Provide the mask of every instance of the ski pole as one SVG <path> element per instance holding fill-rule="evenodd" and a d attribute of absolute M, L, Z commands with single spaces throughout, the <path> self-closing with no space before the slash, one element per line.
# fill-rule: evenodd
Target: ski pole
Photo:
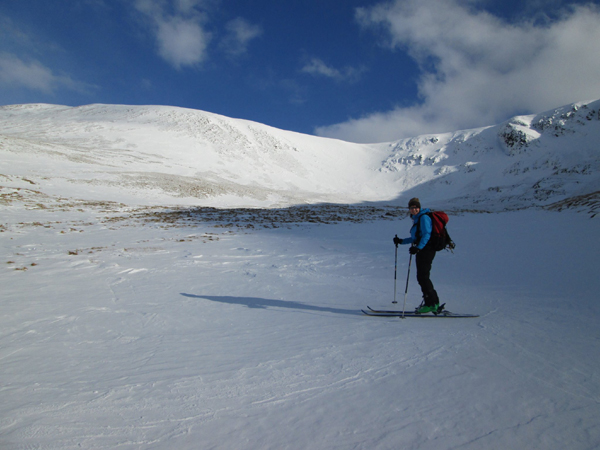
<path fill-rule="evenodd" d="M 392 303 L 395 304 L 397 303 L 396 296 L 396 290 L 397 270 L 397 260 L 398 248 L 398 244 L 396 244 L 395 247 L 395 260 L 394 279 L 394 298 Z"/>
<path fill-rule="evenodd" d="M 402 318 L 403 320 L 405 317 L 405 310 L 407 294 L 409 281 L 410 271 L 412 259 L 412 254 L 410 254 L 409 261 L 407 277 L 406 284 L 404 299 L 404 303 L 403 307 Z"/>

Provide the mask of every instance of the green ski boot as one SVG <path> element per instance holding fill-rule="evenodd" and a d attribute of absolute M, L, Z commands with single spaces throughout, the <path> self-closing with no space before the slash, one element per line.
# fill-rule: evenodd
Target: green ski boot
<path fill-rule="evenodd" d="M 433 312 L 431 313 L 437 314 L 439 308 L 439 304 L 436 304 L 432 305 L 422 305 L 414 311 L 418 314 L 423 314 Z"/>

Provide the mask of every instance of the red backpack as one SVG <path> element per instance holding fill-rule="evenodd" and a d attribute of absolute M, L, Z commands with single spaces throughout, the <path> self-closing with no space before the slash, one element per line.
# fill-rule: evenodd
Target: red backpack
<path fill-rule="evenodd" d="M 432 222 L 432 230 L 429 242 L 426 244 L 432 246 L 436 251 L 440 251 L 446 249 L 451 251 L 455 248 L 455 244 L 450 237 L 446 228 L 446 225 L 449 220 L 448 215 L 442 211 L 434 211 L 426 213 L 430 218 Z M 420 230 L 417 230 L 417 236 L 420 236 Z"/>

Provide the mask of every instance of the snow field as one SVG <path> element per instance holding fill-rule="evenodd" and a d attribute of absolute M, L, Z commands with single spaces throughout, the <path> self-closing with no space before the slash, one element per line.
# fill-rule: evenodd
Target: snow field
<path fill-rule="evenodd" d="M 597 221 L 583 214 L 536 211 L 452 216 L 449 227 L 457 246 L 456 254 L 438 253 L 431 276 L 448 310 L 481 314 L 477 319 L 423 319 L 371 318 L 359 314 L 366 305 L 392 307 L 394 258 L 393 235 L 408 236 L 408 219 L 322 225 L 306 224 L 272 229 L 211 226 L 177 227 L 131 221 L 101 222 L 90 210 L 59 212 L 5 208 L 8 218 L 0 235 L 3 260 L 0 329 L 0 447 L 4 449 L 219 449 L 224 448 L 265 449 L 506 449 L 587 449 L 600 447 L 600 387 L 598 353 L 600 347 L 597 264 L 600 247 Z M 408 263 L 407 247 L 398 248 L 398 306 L 402 307 Z M 420 302 L 413 263 L 406 308 L 412 308 Z"/>

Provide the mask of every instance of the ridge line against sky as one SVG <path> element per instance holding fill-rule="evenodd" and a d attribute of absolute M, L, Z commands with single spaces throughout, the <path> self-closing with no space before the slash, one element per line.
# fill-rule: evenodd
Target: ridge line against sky
<path fill-rule="evenodd" d="M 383 142 L 430 133 L 439 133 L 496 124 L 515 115 L 537 113 L 569 103 L 600 98 L 600 1 L 537 0 L 525 2 L 513 0 L 344 0 L 288 0 L 281 2 L 262 0 L 61 0 L 4 0 L 0 5 L 0 104 L 49 103 L 74 106 L 92 103 L 162 105 L 186 107 L 267 124 L 278 128 L 358 142 Z"/>

